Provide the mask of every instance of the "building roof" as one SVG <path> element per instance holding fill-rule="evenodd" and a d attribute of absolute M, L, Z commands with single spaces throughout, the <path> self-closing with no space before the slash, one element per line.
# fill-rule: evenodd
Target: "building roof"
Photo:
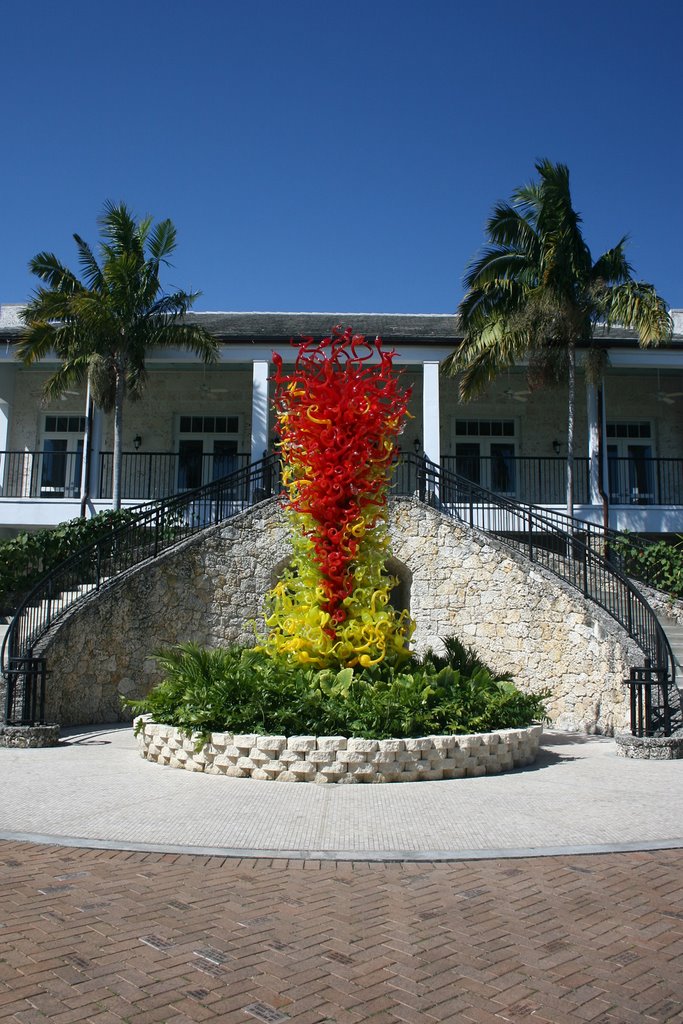
<path fill-rule="evenodd" d="M 265 342 L 280 342 L 305 336 L 321 338 L 329 334 L 334 325 L 352 326 L 355 333 L 377 336 L 394 343 L 402 341 L 412 344 L 426 343 L 453 346 L 462 338 L 456 314 L 419 314 L 327 312 L 216 312 L 190 312 L 185 318 L 187 322 L 200 324 L 224 343 Z M 18 340 L 26 329 L 19 318 L 20 304 L 0 305 L 0 339 L 10 342 Z M 605 341 L 606 347 L 637 345 L 637 332 L 616 326 L 608 330 L 598 324 L 593 338 Z M 675 348 L 683 344 L 683 311 L 673 310 L 675 331 L 671 343 Z"/>

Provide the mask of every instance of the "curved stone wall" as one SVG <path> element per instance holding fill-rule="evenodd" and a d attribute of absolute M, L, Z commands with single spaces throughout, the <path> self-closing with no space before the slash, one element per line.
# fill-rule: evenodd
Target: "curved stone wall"
<path fill-rule="evenodd" d="M 152 722 L 149 716 L 143 716 L 137 736 L 141 756 L 158 764 L 211 774 L 268 781 L 331 783 L 381 783 L 443 780 L 496 774 L 533 763 L 538 756 L 542 726 L 497 731 L 484 734 L 431 736 L 412 739 L 369 740 L 360 738 L 214 733 L 200 751 L 196 750 L 200 736 L 190 737 L 172 726 Z"/>
<path fill-rule="evenodd" d="M 527 690 L 551 689 L 550 716 L 555 727 L 609 733 L 627 726 L 627 710 L 622 682 L 630 665 L 642 663 L 642 655 L 610 617 L 552 576 L 494 540 L 457 523 L 413 498 L 392 501 L 390 523 L 395 567 L 405 567 L 411 612 L 417 623 L 414 644 L 418 651 L 439 646 L 440 638 L 455 633 L 495 669 L 512 673 L 520 686 Z M 287 530 L 279 505 L 273 500 L 258 505 L 225 524 L 210 529 L 126 575 L 96 597 L 87 598 L 44 642 L 41 649 L 49 661 L 48 719 L 66 725 L 130 719 L 120 708 L 120 696 L 143 696 L 160 677 L 152 653 L 159 648 L 191 640 L 203 645 L 253 644 L 263 599 L 276 567 L 288 558 Z"/>

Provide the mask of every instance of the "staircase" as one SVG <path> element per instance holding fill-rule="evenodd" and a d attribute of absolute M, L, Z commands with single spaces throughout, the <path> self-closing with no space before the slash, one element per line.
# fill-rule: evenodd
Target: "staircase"
<path fill-rule="evenodd" d="M 680 657 L 683 661 L 683 628 L 661 623 L 639 590 L 603 555 L 608 551 L 609 537 L 602 529 L 562 514 L 508 500 L 410 453 L 401 455 L 394 482 L 394 493 L 412 495 L 476 530 L 491 534 L 504 544 L 563 580 L 614 618 L 643 651 L 644 662 L 656 673 L 654 721 L 663 723 L 667 718 L 662 709 L 671 706 L 673 729 L 683 728 L 680 694 L 675 684 L 677 666 L 667 632 L 680 644 Z M 39 677 L 44 680 L 45 660 L 33 656 L 39 642 L 58 620 L 91 594 L 104 589 L 127 572 L 207 528 L 226 521 L 253 504 L 279 492 L 279 459 L 272 455 L 210 485 L 137 509 L 130 523 L 95 540 L 58 566 L 36 586 L 19 608 L 4 637 L 1 659 L 5 683 L 4 720 L 6 724 L 26 724 L 39 718 L 40 698 L 31 688 Z"/>

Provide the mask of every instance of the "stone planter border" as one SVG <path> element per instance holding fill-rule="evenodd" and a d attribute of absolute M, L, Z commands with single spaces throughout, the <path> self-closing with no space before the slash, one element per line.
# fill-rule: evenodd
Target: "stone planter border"
<path fill-rule="evenodd" d="M 190 736 L 171 726 L 153 722 L 150 716 L 142 716 L 134 721 L 141 724 L 137 737 L 141 757 L 156 763 L 192 771 L 237 778 L 250 778 L 265 781 L 331 783 L 341 784 L 407 782 L 478 777 L 495 774 L 532 764 L 538 756 L 542 731 L 541 724 L 521 729 L 506 729 L 484 734 L 431 736 L 412 739 L 372 740 L 334 736 L 270 736 L 255 734 L 213 733 L 200 752 L 195 752 L 199 735 Z"/>
<path fill-rule="evenodd" d="M 32 749 L 55 746 L 59 744 L 60 732 L 60 726 L 56 724 L 48 725 L 22 726 L 0 726 L 0 748 L 13 748 Z"/>
<path fill-rule="evenodd" d="M 617 756 L 635 759 L 666 760 L 683 759 L 683 735 L 677 735 L 669 737 L 639 737 L 626 734 L 615 736 Z"/>

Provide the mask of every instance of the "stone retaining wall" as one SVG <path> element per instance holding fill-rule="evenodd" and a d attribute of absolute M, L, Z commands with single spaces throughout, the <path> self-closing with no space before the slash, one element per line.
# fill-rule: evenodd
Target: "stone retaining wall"
<path fill-rule="evenodd" d="M 413 643 L 419 653 L 429 646 L 440 649 L 442 636 L 456 635 L 497 672 L 510 672 L 521 689 L 534 692 L 550 688 L 549 715 L 556 728 L 609 734 L 628 727 L 628 710 L 623 682 L 631 665 L 642 664 L 643 655 L 608 615 L 550 574 L 486 534 L 481 534 L 414 499 L 401 497 L 390 502 L 391 569 L 402 576 L 401 599 L 408 603 L 417 625 Z M 131 719 L 120 706 L 120 696 L 143 697 L 160 678 L 153 651 L 190 640 L 207 647 L 254 643 L 265 594 L 290 553 L 287 525 L 277 500 L 255 506 L 226 523 L 208 530 L 131 572 L 71 612 L 35 653 L 46 656 L 50 672 L 46 710 L 49 720 L 72 725 Z"/>
<path fill-rule="evenodd" d="M 159 764 L 217 775 L 281 782 L 349 783 L 382 783 L 453 779 L 496 774 L 533 763 L 538 755 L 542 730 L 540 725 L 522 729 L 501 730 L 487 734 L 433 736 L 411 739 L 368 740 L 359 738 L 213 733 L 199 753 L 195 752 L 200 736 L 190 736 L 171 726 L 152 722 L 148 716 L 143 716 L 137 739 L 142 757 Z"/>

